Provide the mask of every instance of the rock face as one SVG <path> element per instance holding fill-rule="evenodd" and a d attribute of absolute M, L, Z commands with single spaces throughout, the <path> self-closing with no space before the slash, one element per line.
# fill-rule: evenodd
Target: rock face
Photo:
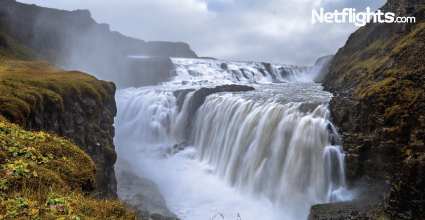
<path fill-rule="evenodd" d="M 174 213 L 170 212 L 166 205 L 165 201 L 156 184 L 150 180 L 143 178 L 141 178 L 132 172 L 132 165 L 127 161 L 119 157 L 115 166 L 117 172 L 118 188 L 117 192 L 120 199 L 133 207 L 138 213 L 138 217 L 143 219 L 148 218 L 154 219 L 169 220 L 176 220 L 178 219 Z"/>
<path fill-rule="evenodd" d="M 204 88 L 206 87 L 201 88 L 194 93 L 192 99 L 189 104 L 188 110 L 188 115 L 189 115 L 187 123 L 188 127 L 187 128 L 186 134 L 189 135 L 192 128 L 193 118 L 198 110 L 203 104 L 206 98 L 210 95 L 215 93 L 224 92 L 240 92 L 251 91 L 255 89 L 251 86 L 239 85 L 221 85 L 214 88 Z M 177 99 L 177 105 L 179 106 L 179 110 L 181 110 L 184 101 L 188 93 L 194 91 L 193 89 L 187 89 L 185 90 L 178 90 L 173 92 L 173 94 Z"/>
<path fill-rule="evenodd" d="M 423 207 L 425 207 L 425 147 L 423 142 L 425 131 L 424 121 L 425 109 L 425 77 L 425 57 L 423 52 L 425 48 L 425 0 L 419 0 L 414 1 L 404 0 L 400 1 L 390 0 L 380 9 L 385 12 L 393 12 L 398 16 L 411 16 L 416 18 L 416 23 L 398 23 L 386 24 L 370 23 L 353 33 L 335 56 L 323 81 L 324 88 L 336 94 L 329 104 L 332 122 L 338 127 L 342 136 L 344 148 L 347 153 L 348 176 L 350 180 L 355 180 L 362 176 L 373 178 L 390 180 L 391 184 L 385 203 L 385 209 L 392 218 L 402 218 L 411 216 L 415 219 L 425 218 Z"/>
<path fill-rule="evenodd" d="M 249 86 L 241 85 L 224 85 L 220 86 L 216 86 L 215 88 L 202 88 L 196 91 L 193 96 L 192 101 L 190 104 L 189 111 L 189 115 L 195 115 L 196 112 L 199 108 L 204 102 L 207 96 L 208 96 L 215 93 L 224 92 L 241 92 L 250 91 L 254 90 L 254 88 Z"/>
<path fill-rule="evenodd" d="M 37 114 L 33 114 L 26 121 L 26 127 L 33 129 L 47 131 L 70 139 L 78 146 L 89 155 L 98 169 L 95 176 L 97 185 L 93 195 L 98 198 L 103 198 L 110 197 L 117 198 L 116 177 L 115 178 L 114 165 L 117 158 L 113 141 L 115 133 L 113 125 L 117 110 L 114 97 L 115 93 L 115 87 L 112 83 L 113 89 L 108 91 L 111 99 L 104 99 L 101 104 L 91 97 L 83 97 L 70 100 L 64 99 L 64 108 L 50 108 L 41 106 L 36 110 Z"/>
<path fill-rule="evenodd" d="M 272 78 L 272 81 L 275 83 L 279 83 L 282 82 L 278 80 L 277 77 L 271 67 L 271 64 L 269 63 L 265 63 L 263 62 L 262 64 L 269 73 Z"/>
<path fill-rule="evenodd" d="M 170 212 L 167 207 L 164 199 L 155 183 L 147 179 L 141 178 L 129 171 L 121 171 L 117 173 L 118 185 L 118 193 L 121 200 L 133 205 L 139 212 L 139 217 L 148 217 L 155 213 L 173 220 L 177 219 L 176 215 Z"/>
<path fill-rule="evenodd" d="M 308 220 L 342 219 L 378 219 L 383 216 L 382 210 L 383 202 L 386 193 L 386 189 L 385 184 L 381 183 L 377 183 L 373 181 L 368 180 L 366 176 L 355 182 L 354 188 L 355 188 L 356 199 L 353 201 L 341 202 L 315 205 L 311 207 L 309 217 L 308 215 Z"/>
<path fill-rule="evenodd" d="M 197 56 L 190 48 L 188 44 L 179 42 L 165 42 L 157 41 L 149 42 L 125 36 L 117 32 L 110 31 L 109 24 L 96 24 L 88 10 L 83 10 L 67 11 L 47 8 L 20 3 L 13 0 L 2 0 L 0 3 L 0 13 L 7 14 L 7 19 L 11 22 L 8 26 L 12 35 L 18 39 L 24 44 L 32 48 L 40 55 L 40 59 L 49 61 L 59 65 L 66 69 L 77 69 L 81 71 L 87 72 L 103 80 L 113 81 L 119 86 L 121 86 L 121 80 L 126 77 L 122 74 L 129 72 L 128 59 L 129 55 L 146 56 L 174 57 L 197 58 Z"/>

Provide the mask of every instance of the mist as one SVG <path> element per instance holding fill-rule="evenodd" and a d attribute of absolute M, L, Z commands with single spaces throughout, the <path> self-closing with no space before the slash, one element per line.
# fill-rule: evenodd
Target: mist
<path fill-rule="evenodd" d="M 2 10 L 6 13 L 11 23 L 12 34 L 25 44 L 36 51 L 40 60 L 52 62 L 66 70 L 76 70 L 88 73 L 100 79 L 114 82 L 120 88 L 131 86 L 155 85 L 169 78 L 169 73 L 172 68 L 171 60 L 167 57 L 179 57 L 196 58 L 197 56 L 190 48 L 188 44 L 179 42 L 165 42 L 157 41 L 149 42 L 126 36 L 111 30 L 109 24 L 100 24 L 94 21 L 89 10 L 79 10 L 71 11 L 43 8 L 32 5 L 23 4 L 12 1 L 1 1 L 0 5 Z M 128 57 L 132 55 L 140 55 L 150 57 L 146 59 L 135 59 Z"/>

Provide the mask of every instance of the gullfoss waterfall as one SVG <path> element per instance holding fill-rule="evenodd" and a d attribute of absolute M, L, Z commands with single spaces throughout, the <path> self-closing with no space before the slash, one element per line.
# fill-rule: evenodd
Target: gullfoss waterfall
<path fill-rule="evenodd" d="M 227 219 L 235 219 L 238 214 L 244 219 L 306 219 L 310 208 L 313 204 L 348 200 L 352 197 L 345 187 L 344 159 L 338 134 L 329 120 L 327 104 L 332 95 L 323 91 L 319 84 L 310 82 L 291 82 L 275 70 L 284 66 L 270 68 L 260 63 L 236 63 L 206 60 L 174 59 L 175 70 L 170 81 L 155 87 L 130 88 L 119 90 L 116 95 L 118 114 L 115 121 L 116 133 L 115 141 L 118 155 L 133 164 L 133 171 L 142 177 L 150 179 L 157 183 L 171 211 L 182 219 L 209 219 L 219 212 Z M 254 90 L 242 92 L 217 92 L 206 96 L 201 106 L 193 111 L 195 93 L 201 87 L 211 87 L 227 83 L 249 84 Z M 292 80 L 296 74 L 308 74 L 308 68 L 304 68 L 304 72 L 285 65 L 285 72 L 292 72 Z M 244 77 L 236 77 L 235 69 L 245 73 Z"/>

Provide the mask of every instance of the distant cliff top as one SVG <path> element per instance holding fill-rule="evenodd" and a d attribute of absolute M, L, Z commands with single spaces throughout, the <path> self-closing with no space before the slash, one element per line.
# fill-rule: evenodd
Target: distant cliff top
<path fill-rule="evenodd" d="M 168 42 L 156 41 L 148 42 L 123 35 L 118 32 L 110 31 L 109 24 L 98 24 L 91 16 L 90 10 L 83 10 L 67 11 L 47 8 L 20 3 L 13 0 L 0 0 L 0 47 L 7 51 L 7 45 L 2 45 L 11 41 L 6 38 L 15 39 L 18 43 L 28 47 L 21 50 L 13 50 L 14 52 L 22 50 L 21 57 L 25 55 L 27 60 L 31 60 L 29 52 L 35 54 L 36 59 L 51 62 L 67 70 L 77 70 L 89 73 L 102 80 L 114 81 L 118 86 L 123 85 L 122 80 L 131 80 L 126 74 L 131 71 L 131 60 L 128 56 L 172 57 L 197 58 L 196 54 L 191 50 L 188 44 L 179 42 Z"/>
<path fill-rule="evenodd" d="M 65 50 L 74 50 L 86 47 L 90 49 L 95 49 L 100 48 L 104 51 L 110 49 L 110 52 L 119 53 L 123 55 L 135 55 L 158 56 L 196 58 L 197 56 L 190 48 L 188 44 L 180 42 L 165 42 L 157 41 L 147 42 L 134 38 L 125 36 L 117 32 L 110 31 L 109 24 L 99 24 L 94 21 L 89 10 L 80 10 L 70 11 L 47 8 L 43 7 L 16 2 L 15 0 L 2 0 L 0 3 L 0 10 L 6 13 L 11 24 L 10 26 L 12 34 L 17 37 L 24 43 L 51 59 L 57 58 L 58 53 L 63 54 Z"/>

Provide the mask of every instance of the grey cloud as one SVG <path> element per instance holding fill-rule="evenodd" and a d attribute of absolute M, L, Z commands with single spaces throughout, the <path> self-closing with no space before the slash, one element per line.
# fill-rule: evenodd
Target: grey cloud
<path fill-rule="evenodd" d="M 290 0 L 265 0 L 261 1 L 231 0 L 189 0 L 185 1 L 167 0 L 149 0 L 137 1 L 127 0 L 115 1 L 107 0 L 99 1 L 93 0 L 59 1 L 47 0 L 42 2 L 34 0 L 21 0 L 21 2 L 38 4 L 44 6 L 72 10 L 83 8 L 91 10 L 93 18 L 100 23 L 109 23 L 112 29 L 127 35 L 149 41 L 155 40 L 180 41 L 188 43 L 199 56 L 212 56 L 220 59 L 260 61 L 304 65 L 312 65 L 318 57 L 334 53 L 343 46 L 348 37 L 357 27 L 352 24 L 311 24 L 311 9 L 323 7 L 327 11 L 340 10 L 347 7 L 354 7 L 363 12 L 368 5 L 375 11 L 387 1 L 385 0 L 370 1 L 362 0 L 357 1 L 351 0 L 304 0 L 300 1 Z"/>

